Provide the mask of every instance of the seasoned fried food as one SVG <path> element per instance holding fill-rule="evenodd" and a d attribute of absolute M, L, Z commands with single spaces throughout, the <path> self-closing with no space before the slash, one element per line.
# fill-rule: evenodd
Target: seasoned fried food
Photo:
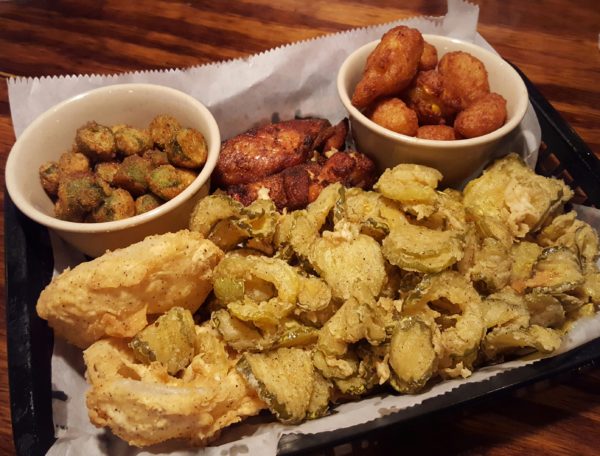
<path fill-rule="evenodd" d="M 286 207 L 290 209 L 299 209 L 314 201 L 325 187 L 332 183 L 339 182 L 346 186 L 351 187 L 369 188 L 374 182 L 376 175 L 376 170 L 374 162 L 363 154 L 355 152 L 338 152 L 331 155 L 323 164 L 313 161 L 288 168 L 281 172 L 250 184 L 235 185 L 228 188 L 228 194 L 246 206 L 257 198 L 260 189 L 265 187 L 269 192 L 269 196 L 280 210 Z"/>
<path fill-rule="evenodd" d="M 212 287 L 211 281 L 213 269 L 222 257 L 222 251 L 199 234 L 184 230 L 179 232 L 153 236 L 131 246 L 108 253 L 94 260 L 80 264 L 72 270 L 67 270 L 53 280 L 41 294 L 36 307 L 38 314 L 47 321 L 59 336 L 82 348 L 105 336 L 122 337 L 131 337 L 147 325 L 147 315 L 161 313 L 173 307 L 179 306 L 194 312 L 202 304 Z"/>
<path fill-rule="evenodd" d="M 135 215 L 138 215 L 147 212 L 156 208 L 160 206 L 164 202 L 160 198 L 150 193 L 144 194 L 138 197 L 135 201 Z"/>
<path fill-rule="evenodd" d="M 111 194 L 106 197 L 101 205 L 91 213 L 91 221 L 98 223 L 119 220 L 131 217 L 135 215 L 135 204 L 133 198 L 130 193 L 123 189 L 122 188 L 111 190 Z"/>
<path fill-rule="evenodd" d="M 459 51 L 446 53 L 439 61 L 438 70 L 443 80 L 443 86 L 442 99 L 444 103 L 458 111 L 465 109 L 474 102 L 490 92 L 487 72 L 482 62 L 475 57 L 465 52 Z"/>
<path fill-rule="evenodd" d="M 66 175 L 59 183 L 57 197 L 57 203 L 59 212 L 56 213 L 57 217 L 70 221 L 80 221 L 91 211 L 95 209 L 101 205 L 107 195 L 106 191 L 99 180 L 90 172 Z"/>
<path fill-rule="evenodd" d="M 407 105 L 416 112 L 420 125 L 428 125 L 451 124 L 456 111 L 456 109 L 442 100 L 443 86 L 443 82 L 441 74 L 434 69 L 429 71 L 420 71 L 412 84 L 405 94 Z"/>
<path fill-rule="evenodd" d="M 168 115 L 157 115 L 151 122 L 148 128 L 151 139 L 153 142 L 159 149 L 164 150 L 167 145 L 172 142 L 178 132 L 181 128 L 179 121 L 172 116 Z"/>
<path fill-rule="evenodd" d="M 113 175 L 112 183 L 117 186 L 129 191 L 132 195 L 137 196 L 141 195 L 147 192 L 149 184 L 149 176 L 152 166 L 150 162 L 138 155 L 132 154 L 134 155 L 127 156 L 119 166 L 117 172 Z"/>
<path fill-rule="evenodd" d="M 206 326 L 200 327 L 196 326 L 195 355 L 180 377 L 169 376 L 166 367 L 159 363 L 145 364 L 136 362 L 132 351 L 124 340 L 106 339 L 96 342 L 83 353 L 87 369 L 86 377 L 91 386 L 87 394 L 87 405 L 91 422 L 98 427 L 107 426 L 118 436 L 135 446 L 147 446 L 175 438 L 185 439 L 196 445 L 205 444 L 217 435 L 220 430 L 248 416 L 255 415 L 266 406 L 253 389 L 235 369 L 239 356 L 228 350 L 216 331 Z"/>
<path fill-rule="evenodd" d="M 420 71 L 426 71 L 435 69 L 438 63 L 438 58 L 437 49 L 432 45 L 424 41 L 424 47 L 423 52 L 420 59 L 418 69 Z"/>
<path fill-rule="evenodd" d="M 61 176 L 65 176 L 71 174 L 82 173 L 87 172 L 91 170 L 90 165 L 90 161 L 87 156 L 81 153 L 77 152 L 66 152 L 61 155 L 58 162 L 58 166 Z"/>
<path fill-rule="evenodd" d="M 455 131 L 452 127 L 445 125 L 425 125 L 418 128 L 416 135 L 417 138 L 433 140 L 438 140 L 449 141 L 458 139 L 457 135 Z"/>
<path fill-rule="evenodd" d="M 108 161 L 115 157 L 116 153 L 116 147 L 115 136 L 110 128 L 99 124 L 95 122 L 89 122 L 77 130 L 75 141 L 79 151 L 87 156 L 91 161 Z"/>
<path fill-rule="evenodd" d="M 147 131 L 127 126 L 120 127 L 114 133 L 115 140 L 117 151 L 126 156 L 137 154 L 140 155 L 145 151 L 152 148 L 152 139 Z"/>
<path fill-rule="evenodd" d="M 454 127 L 459 134 L 465 138 L 471 138 L 484 135 L 496 130 L 504 124 L 507 116 L 506 105 L 506 101 L 502 96 L 495 93 L 489 93 L 475 101 L 465 109 L 458 113 L 454 123 Z"/>
<path fill-rule="evenodd" d="M 349 128 L 349 122 L 347 118 L 344 118 L 337 124 L 322 131 L 319 138 L 316 141 L 316 148 L 323 151 L 325 153 L 334 150 L 339 151 L 345 149 L 345 143 Z"/>
<path fill-rule="evenodd" d="M 228 140 L 223 143 L 218 161 L 213 175 L 218 185 L 227 186 L 254 182 L 279 172 L 286 168 L 306 162 L 313 150 L 321 132 L 331 126 L 327 120 L 321 119 L 297 119 L 267 125 L 252 129 Z"/>
<path fill-rule="evenodd" d="M 182 192 L 191 182 L 190 176 L 187 174 L 171 165 L 162 165 L 151 170 L 147 175 L 149 189 L 157 196 L 166 201 L 172 199 Z"/>
<path fill-rule="evenodd" d="M 109 162 L 101 162 L 96 164 L 94 168 L 94 172 L 97 177 L 101 179 L 105 182 L 110 185 L 113 183 L 113 179 L 119 168 L 119 163 L 115 161 Z"/>
<path fill-rule="evenodd" d="M 43 164 L 40 166 L 39 171 L 40 181 L 43 188 L 48 195 L 52 197 L 56 197 L 58 191 L 60 176 L 60 172 L 59 167 L 57 163 L 52 161 Z"/>
<path fill-rule="evenodd" d="M 160 150 L 156 149 L 148 150 L 141 156 L 150 162 L 153 168 L 163 165 L 170 164 L 166 153 Z"/>
<path fill-rule="evenodd" d="M 175 166 L 180 167 L 194 169 L 200 168 L 206 161 L 208 152 L 206 142 L 204 136 L 197 130 L 190 128 L 183 128 L 178 131 L 172 141 L 165 146 L 166 152 L 169 162 Z"/>
<path fill-rule="evenodd" d="M 385 128 L 394 132 L 410 136 L 415 136 L 418 128 L 418 123 L 417 114 L 411 109 L 399 98 L 384 98 L 375 103 L 369 113 L 369 117 L 372 121 Z"/>
<path fill-rule="evenodd" d="M 405 26 L 399 26 L 391 29 L 384 34 L 381 41 L 367 59 L 363 74 L 352 95 L 352 104 L 359 109 L 365 108 L 379 97 L 399 94 L 408 86 L 416 74 L 424 47 L 424 41 L 421 34 L 418 30 L 409 28 Z"/>

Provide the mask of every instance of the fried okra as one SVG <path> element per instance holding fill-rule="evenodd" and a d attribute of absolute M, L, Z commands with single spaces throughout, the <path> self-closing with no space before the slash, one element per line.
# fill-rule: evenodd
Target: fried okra
<path fill-rule="evenodd" d="M 117 161 L 113 161 L 111 162 L 103 162 L 97 163 L 95 167 L 94 166 L 94 171 L 97 177 L 101 179 L 108 184 L 111 185 L 113 182 L 114 177 L 118 170 L 120 165 Z"/>
<path fill-rule="evenodd" d="M 153 168 L 163 165 L 170 164 L 166 153 L 162 151 L 155 149 L 151 150 L 147 150 L 142 156 L 142 157 L 150 162 Z"/>
<path fill-rule="evenodd" d="M 106 195 L 106 188 L 101 185 L 92 173 L 81 173 L 65 176 L 60 182 L 57 195 L 58 199 L 55 209 L 57 217 L 70 221 L 81 221 L 87 213 L 95 209 L 102 204 Z"/>
<path fill-rule="evenodd" d="M 58 164 L 59 171 L 61 175 L 65 175 L 86 172 L 90 171 L 90 162 L 88 158 L 84 154 L 77 152 L 67 152 L 63 153 L 59 159 Z"/>
<path fill-rule="evenodd" d="M 412 109 L 408 108 L 404 102 L 398 98 L 384 99 L 376 103 L 369 117 L 374 122 L 389 130 L 414 137 L 419 126 L 418 123 L 417 114 Z"/>
<path fill-rule="evenodd" d="M 76 135 L 75 139 L 78 150 L 89 158 L 94 161 L 105 161 L 110 160 L 116 156 L 116 147 L 115 136 L 110 128 L 99 124 L 95 122 L 89 122 L 78 129 Z"/>
<path fill-rule="evenodd" d="M 140 155 L 145 151 L 152 147 L 152 140 L 148 132 L 146 131 L 127 126 L 123 126 L 114 132 L 114 134 L 117 151 L 125 156 L 136 155 Z"/>
<path fill-rule="evenodd" d="M 156 208 L 160 206 L 164 202 L 159 198 L 152 194 L 148 193 L 140 196 L 135 200 L 135 214 L 138 215 L 147 212 Z"/>
<path fill-rule="evenodd" d="M 190 178 L 188 174 L 181 171 L 171 165 L 163 165 L 154 169 L 149 173 L 148 182 L 150 190 L 156 195 L 165 200 L 169 200 L 175 197 L 185 189 L 190 182 Z"/>
<path fill-rule="evenodd" d="M 125 190 L 119 188 L 112 191 L 110 195 L 105 198 L 103 203 L 95 210 L 91 214 L 91 221 L 99 223 L 124 219 L 136 215 L 135 204 L 131 194 Z"/>
<path fill-rule="evenodd" d="M 170 143 L 173 141 L 177 133 L 181 128 L 181 126 L 175 118 L 169 115 L 159 115 L 152 120 L 149 127 L 150 136 L 153 142 L 158 148 L 163 149 Z"/>
<path fill-rule="evenodd" d="M 57 194 L 58 190 L 60 173 L 58 164 L 55 162 L 47 162 L 40 166 L 39 171 L 40 181 L 42 186 L 48 195 L 55 197 Z"/>
<path fill-rule="evenodd" d="M 152 167 L 149 161 L 137 155 L 133 155 L 126 157 L 120 165 L 113 179 L 113 184 L 128 191 L 133 195 L 137 196 L 146 193 L 148 186 L 148 175 Z"/>
<path fill-rule="evenodd" d="M 178 131 L 173 140 L 165 148 L 169 162 L 175 166 L 186 168 L 195 169 L 200 167 L 206 162 L 207 156 L 207 149 L 206 142 L 203 135 L 197 130 L 189 128 L 185 128 Z"/>

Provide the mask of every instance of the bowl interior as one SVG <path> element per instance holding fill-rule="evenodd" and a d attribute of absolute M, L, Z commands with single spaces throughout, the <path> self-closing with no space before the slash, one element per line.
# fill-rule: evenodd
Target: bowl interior
<path fill-rule="evenodd" d="M 157 114 L 168 114 L 174 116 L 183 126 L 197 128 L 206 138 L 209 152 L 207 162 L 195 182 L 177 197 L 159 207 L 156 211 L 165 211 L 177 204 L 176 199 L 186 200 L 207 180 L 215 166 L 220 145 L 220 139 L 216 123 L 209 112 L 202 104 L 186 94 L 167 87 L 145 84 L 125 84 L 105 87 L 79 95 L 55 106 L 35 120 L 21 135 L 10 153 L 6 169 L 7 188 L 16 205 L 31 218 L 46 225 L 78 225 L 85 225 L 85 231 L 102 230 L 140 223 L 153 217 L 151 212 L 120 221 L 95 224 L 76 224 L 59 220 L 53 217 L 53 204 L 41 186 L 38 173 L 39 166 L 45 162 L 58 159 L 62 153 L 69 151 L 72 147 L 77 129 L 87 122 L 92 120 L 105 125 L 125 124 L 144 129 Z"/>
<path fill-rule="evenodd" d="M 448 53 L 455 51 L 465 51 L 482 61 L 486 68 L 491 91 L 501 94 L 507 101 L 507 120 L 504 126 L 497 130 L 498 134 L 512 130 L 521 120 L 527 108 L 528 97 L 526 88 L 522 80 L 515 70 L 505 60 L 493 53 L 473 44 L 442 36 L 423 34 L 424 39 L 438 50 L 438 60 Z M 480 141 L 482 137 L 449 142 L 424 140 L 403 135 L 389 131 L 371 121 L 352 105 L 350 99 L 355 87 L 360 79 L 368 56 L 375 48 L 380 41 L 376 40 L 363 46 L 349 56 L 341 67 L 338 82 L 339 95 L 350 114 L 375 129 L 384 131 L 391 136 L 409 141 L 426 142 L 439 145 L 444 148 L 449 147 L 453 148 L 468 141 Z M 494 135 L 495 131 L 488 135 Z"/>

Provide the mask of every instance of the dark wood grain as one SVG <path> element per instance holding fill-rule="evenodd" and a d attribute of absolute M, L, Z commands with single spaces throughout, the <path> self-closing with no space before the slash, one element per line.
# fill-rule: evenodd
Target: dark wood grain
<path fill-rule="evenodd" d="M 2 75 L 36 76 L 81 73 L 106 73 L 161 68 L 183 67 L 252 54 L 279 45 L 351 28 L 386 22 L 419 14 L 438 15 L 445 13 L 445 0 L 402 1 L 290 0 L 196 1 L 186 2 L 164 1 L 120 1 L 48 0 L 29 2 L 0 2 L 0 71 Z M 600 441 L 600 369 L 595 369 L 555 384 L 486 402 L 461 413 L 437 417 L 430 422 L 410 426 L 397 433 L 377 435 L 367 444 L 363 442 L 338 450 L 336 454 L 395 454 L 401 451 L 423 454 L 598 454 Z M 475 1 L 481 7 L 479 31 L 503 56 L 520 67 L 598 155 L 600 151 L 600 54 L 598 47 L 600 16 L 597 0 L 497 1 Z M 3 299 L 0 311 L 0 454 L 14 454 L 10 421 L 6 351 L 6 325 Z M 0 172 L 3 180 L 6 157 L 14 141 L 6 85 L 0 82 Z"/>

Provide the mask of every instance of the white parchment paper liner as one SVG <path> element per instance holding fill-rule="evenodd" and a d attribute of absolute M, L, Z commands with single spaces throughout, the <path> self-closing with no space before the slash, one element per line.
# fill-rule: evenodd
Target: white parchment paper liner
<path fill-rule="evenodd" d="M 39 115 L 57 103 L 88 90 L 107 85 L 132 82 L 154 83 L 176 88 L 197 98 L 211 110 L 218 122 L 223 139 L 270 120 L 313 115 L 335 122 L 347 115 L 337 97 L 335 81 L 338 68 L 349 53 L 364 44 L 378 38 L 393 25 L 404 24 L 418 28 L 421 32 L 450 36 L 472 42 L 493 51 L 490 45 L 477 33 L 478 7 L 460 0 L 448 0 L 448 14 L 440 18 L 420 17 L 340 33 L 277 48 L 251 57 L 179 70 L 137 72 L 109 76 L 91 75 L 12 79 L 8 84 L 13 125 L 17 136 Z M 465 380 L 450 380 L 435 385 L 430 390 L 415 396 L 376 396 L 337 407 L 335 414 L 296 426 L 285 426 L 260 417 L 251 418 L 224 431 L 220 439 L 205 449 L 185 449 L 181 443 L 173 442 L 143 450 L 132 448 L 106 430 L 95 428 L 89 421 L 85 404 L 84 366 L 81 351 L 56 339 L 52 361 L 52 389 L 67 394 L 67 400 L 53 400 L 53 416 L 58 440 L 47 454 L 54 455 L 154 455 L 166 453 L 177 455 L 275 454 L 279 438 L 286 433 L 315 433 L 334 430 L 367 422 L 401 409 L 417 405 L 426 399 L 443 394 L 461 385 L 482 381 L 507 370 L 534 362 L 521 360 L 481 369 Z M 520 139 L 511 149 L 519 152 L 532 167 L 535 163 L 541 138 L 540 127 L 531 105 L 520 127 Z M 566 338 L 560 352 L 569 350 L 600 336 L 600 316 L 579 323 Z M 83 257 L 52 235 L 56 273 L 81 261 Z M 583 209 L 583 216 L 598 229 L 600 225 L 599 211 Z"/>

